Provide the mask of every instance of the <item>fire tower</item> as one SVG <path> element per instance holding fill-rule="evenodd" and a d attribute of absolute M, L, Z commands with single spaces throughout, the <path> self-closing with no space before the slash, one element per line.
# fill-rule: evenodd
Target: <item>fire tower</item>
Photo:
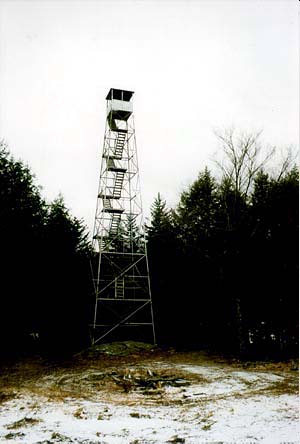
<path fill-rule="evenodd" d="M 114 339 L 141 339 L 155 342 L 155 336 L 147 254 L 144 229 L 137 153 L 132 100 L 133 92 L 111 88 L 106 98 L 107 103 L 106 122 L 96 211 L 93 238 L 93 246 L 94 256 L 92 262 L 93 281 L 95 294 L 95 307 L 93 327 L 93 344 L 100 342 L 109 335 Z"/>

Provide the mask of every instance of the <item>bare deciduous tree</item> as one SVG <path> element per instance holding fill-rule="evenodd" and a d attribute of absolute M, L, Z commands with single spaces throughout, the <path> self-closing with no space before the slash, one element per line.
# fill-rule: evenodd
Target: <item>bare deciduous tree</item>
<path fill-rule="evenodd" d="M 259 139 L 261 135 L 262 131 L 256 132 L 237 132 L 233 126 L 224 130 L 215 130 L 214 132 L 220 143 L 224 157 L 223 161 L 215 161 L 221 169 L 224 178 L 231 182 L 236 192 L 247 196 L 254 180 L 255 176 L 272 157 L 276 151 L 274 147 L 264 150 Z"/>
<path fill-rule="evenodd" d="M 278 181 L 288 173 L 289 173 L 294 166 L 297 165 L 297 160 L 299 153 L 294 145 L 290 145 L 281 150 L 280 155 L 279 165 L 275 168 L 273 175 L 276 179 Z"/>

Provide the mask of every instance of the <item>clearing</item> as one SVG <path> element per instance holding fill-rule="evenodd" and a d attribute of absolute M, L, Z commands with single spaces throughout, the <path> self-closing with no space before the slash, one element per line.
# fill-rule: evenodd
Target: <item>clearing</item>
<path fill-rule="evenodd" d="M 296 363 L 292 361 L 283 363 L 243 363 L 236 360 L 228 360 L 196 352 L 161 351 L 140 343 L 127 342 L 100 346 L 96 349 L 78 355 L 68 362 L 60 363 L 48 362 L 40 358 L 22 360 L 17 363 L 2 365 L 0 376 L 0 442 L 34 444 L 70 443 L 93 444 L 218 443 L 223 442 L 277 444 L 285 442 L 299 443 L 298 410 L 298 373 Z"/>

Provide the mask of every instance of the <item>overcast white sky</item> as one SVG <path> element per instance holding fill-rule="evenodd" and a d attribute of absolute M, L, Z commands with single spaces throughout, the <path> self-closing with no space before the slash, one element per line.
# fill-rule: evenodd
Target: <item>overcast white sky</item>
<path fill-rule="evenodd" d="M 223 1 L 188 0 L 96 1 L 6 1 L 0 0 L 0 138 L 4 138 L 14 156 L 27 162 L 36 176 L 46 198 L 52 200 L 61 192 L 73 214 L 84 219 L 89 228 L 93 226 L 105 123 L 106 95 L 110 87 L 134 90 L 134 110 L 144 207 L 145 213 L 149 214 L 149 206 L 159 191 L 171 205 L 175 205 L 183 188 L 194 180 L 205 165 L 211 166 L 217 146 L 213 128 L 234 125 L 238 128 L 249 130 L 263 129 L 263 139 L 268 143 L 280 146 L 298 143 L 299 57 L 299 34 L 298 1 L 249 0 Z"/>

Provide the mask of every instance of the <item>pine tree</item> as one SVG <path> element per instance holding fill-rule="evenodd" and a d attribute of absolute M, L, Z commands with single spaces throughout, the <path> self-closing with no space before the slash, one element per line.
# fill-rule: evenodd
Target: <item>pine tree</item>
<path fill-rule="evenodd" d="M 41 327 L 43 339 L 51 351 L 63 352 L 86 342 L 88 333 L 87 327 L 92 302 L 89 297 L 90 272 L 89 267 L 90 244 L 87 239 L 87 233 L 83 222 L 72 216 L 66 206 L 61 195 L 50 204 L 48 213 L 45 240 L 45 263 L 44 273 L 47 283 L 45 294 L 48 300 L 47 310 L 41 306 Z"/>
<path fill-rule="evenodd" d="M 39 337 L 44 352 L 48 347 L 65 349 L 81 344 L 87 336 L 90 277 L 88 261 L 90 248 L 85 227 L 83 223 L 70 215 L 64 204 L 62 196 L 48 206 L 40 193 L 40 189 L 35 183 L 35 179 L 29 168 L 21 161 L 16 161 L 9 153 L 3 142 L 0 146 L 0 233 L 2 278 L 0 285 L 0 330 L 0 351 L 5 349 L 14 352 L 20 352 L 28 349 L 31 336 Z"/>
<path fill-rule="evenodd" d="M 166 205 L 166 201 L 162 199 L 162 198 L 159 192 L 151 207 L 151 225 L 147 227 L 148 238 L 163 234 L 164 229 L 167 233 L 171 226 L 170 211 L 168 210 Z"/>
<path fill-rule="evenodd" d="M 125 251 L 131 252 L 134 253 L 140 252 L 141 250 L 142 245 L 141 245 L 143 234 L 140 230 L 136 223 L 136 218 L 134 215 L 128 214 L 126 218 L 123 237 L 125 246 L 124 244 Z"/>
<path fill-rule="evenodd" d="M 202 172 L 200 172 L 197 180 L 192 184 L 188 190 L 182 193 L 179 204 L 176 210 L 176 224 L 178 229 L 181 234 L 182 238 L 187 244 L 188 248 L 192 246 L 197 247 L 200 241 L 202 250 L 207 239 L 212 236 L 215 229 L 215 216 L 217 208 L 217 186 L 215 181 L 208 169 L 207 168 Z"/>
<path fill-rule="evenodd" d="M 21 161 L 16 161 L 10 154 L 3 141 L 0 145 L 0 216 L 1 272 L 2 270 L 0 307 L 1 319 L 0 325 L 1 331 L 0 348 L 7 348 L 14 349 L 23 347 L 26 339 L 36 328 L 36 302 L 40 294 L 40 289 L 39 270 L 41 259 L 46 210 L 46 205 L 40 194 L 40 189 L 35 184 L 34 177 L 27 166 Z"/>
<path fill-rule="evenodd" d="M 295 352 L 298 340 L 298 233 L 299 226 L 298 221 L 298 203 L 299 189 L 298 172 L 297 168 L 293 168 L 278 178 L 273 178 L 262 171 L 256 178 L 251 201 L 251 243 L 249 247 L 249 255 L 252 259 L 251 269 L 255 278 L 250 284 L 252 291 L 252 299 L 247 308 L 250 324 L 249 329 L 254 333 L 253 344 L 262 354 L 266 352 L 281 355 Z"/>
<path fill-rule="evenodd" d="M 149 260 L 151 283 L 155 325 L 157 338 L 158 343 L 175 345 L 174 344 L 178 338 L 176 331 L 178 327 L 178 315 L 179 311 L 178 292 L 178 267 L 180 263 L 180 250 L 178 247 L 171 214 L 167 207 L 166 202 L 159 192 L 151 207 L 151 221 L 147 228 L 147 247 Z"/>

